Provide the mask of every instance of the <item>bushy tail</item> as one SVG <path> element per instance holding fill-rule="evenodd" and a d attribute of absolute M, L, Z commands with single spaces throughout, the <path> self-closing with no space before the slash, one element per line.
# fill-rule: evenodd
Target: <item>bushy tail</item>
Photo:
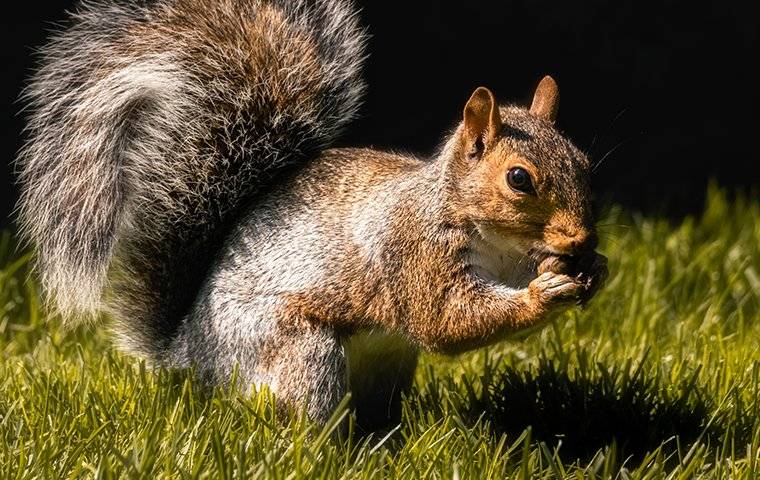
<path fill-rule="evenodd" d="M 25 94 L 29 110 L 28 141 L 18 161 L 21 190 L 19 217 L 23 233 L 38 249 L 38 270 L 49 299 L 66 317 L 81 317 L 106 309 L 129 330 L 134 344 L 147 353 L 155 353 L 169 340 L 192 301 L 229 223 L 234 221 L 242 204 L 248 202 L 286 166 L 303 163 L 328 145 L 358 110 L 363 87 L 359 71 L 364 55 L 365 37 L 351 0 L 179 0 L 113 1 L 84 2 L 73 16 L 71 27 L 54 37 L 41 53 L 41 65 Z"/>

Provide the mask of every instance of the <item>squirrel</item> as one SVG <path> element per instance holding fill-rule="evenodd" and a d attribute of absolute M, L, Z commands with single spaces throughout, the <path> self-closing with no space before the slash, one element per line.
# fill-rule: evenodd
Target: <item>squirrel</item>
<path fill-rule="evenodd" d="M 557 83 L 548 75 L 539 83 L 530 106 L 500 105 L 490 90 L 480 86 L 466 102 L 460 122 L 434 157 L 427 159 L 367 149 L 329 147 L 357 113 L 365 87 L 361 75 L 367 38 L 351 0 L 101 0 L 80 3 L 68 28 L 56 34 L 41 51 L 40 65 L 24 94 L 28 111 L 28 139 L 17 160 L 21 194 L 17 211 L 21 234 L 37 251 L 36 266 L 48 305 L 66 319 L 111 318 L 118 345 L 160 367 L 193 368 L 205 383 L 226 384 L 233 375 L 244 388 L 269 386 L 280 404 L 301 406 L 312 420 L 324 423 L 349 390 L 357 405 L 397 416 L 401 394 L 410 388 L 420 350 L 453 354 L 493 343 L 545 322 L 554 313 L 590 299 L 605 281 L 606 259 L 597 253 L 588 158 L 555 128 L 559 96 Z"/>

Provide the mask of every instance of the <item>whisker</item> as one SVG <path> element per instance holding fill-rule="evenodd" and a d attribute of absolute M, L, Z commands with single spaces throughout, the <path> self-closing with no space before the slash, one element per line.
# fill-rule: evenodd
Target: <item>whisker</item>
<path fill-rule="evenodd" d="M 602 223 L 594 225 L 597 228 L 613 228 L 611 227 L 618 228 L 624 228 L 629 229 L 627 228 L 632 228 L 631 225 L 621 224 L 612 223 L 604 224 L 606 223 Z"/>
<path fill-rule="evenodd" d="M 621 147 L 626 144 L 631 142 L 635 137 L 630 138 L 620 142 L 614 147 L 607 152 L 601 159 L 600 161 L 596 163 L 592 169 L 592 172 L 596 172 L 596 171 L 610 155 L 616 151 Z"/>
<path fill-rule="evenodd" d="M 619 112 L 618 112 L 608 125 L 607 129 L 601 138 L 604 139 L 607 137 L 612 130 L 615 124 L 629 109 L 629 107 L 625 107 Z M 595 133 L 589 148 L 592 151 L 596 143 L 598 137 L 596 133 Z"/>

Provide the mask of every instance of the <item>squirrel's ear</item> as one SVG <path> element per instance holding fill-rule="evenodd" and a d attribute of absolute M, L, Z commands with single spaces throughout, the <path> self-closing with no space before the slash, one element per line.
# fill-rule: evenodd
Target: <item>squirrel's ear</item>
<path fill-rule="evenodd" d="M 491 141 L 497 137 L 502 127 L 502 123 L 498 106 L 492 92 L 488 89 L 484 87 L 480 87 L 474 91 L 464 109 L 464 144 L 467 155 L 473 158 L 479 156 L 483 152 L 486 143 Z"/>
<path fill-rule="evenodd" d="M 532 114 L 550 122 L 554 123 L 556 119 L 559 105 L 559 91 L 557 83 L 552 77 L 547 75 L 540 82 L 535 92 L 530 110 Z"/>

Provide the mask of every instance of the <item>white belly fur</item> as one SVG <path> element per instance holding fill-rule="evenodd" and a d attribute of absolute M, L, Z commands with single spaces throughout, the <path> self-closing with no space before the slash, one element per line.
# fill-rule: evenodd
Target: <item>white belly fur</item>
<path fill-rule="evenodd" d="M 470 245 L 470 252 L 468 261 L 476 275 L 481 279 L 513 289 L 525 288 L 536 275 L 536 266 L 535 261 L 523 253 L 527 248 L 485 227 L 478 227 L 479 236 L 474 237 Z"/>

